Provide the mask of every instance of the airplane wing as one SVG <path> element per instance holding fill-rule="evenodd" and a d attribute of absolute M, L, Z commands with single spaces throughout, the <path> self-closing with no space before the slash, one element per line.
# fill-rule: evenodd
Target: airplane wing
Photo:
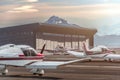
<path fill-rule="evenodd" d="M 71 61 L 62 62 L 58 61 L 46 61 L 38 62 L 40 61 L 30 64 L 31 65 L 26 65 L 26 68 L 30 69 L 34 69 L 32 68 L 37 69 L 56 69 L 61 66 L 73 63 L 81 61 L 89 60 L 89 58 L 82 58 L 84 59 L 79 59 Z"/>
<path fill-rule="evenodd" d="M 67 51 L 67 53 L 71 54 L 77 57 L 82 57 L 80 58 L 86 57 L 85 53 L 83 52 L 70 51 Z"/>

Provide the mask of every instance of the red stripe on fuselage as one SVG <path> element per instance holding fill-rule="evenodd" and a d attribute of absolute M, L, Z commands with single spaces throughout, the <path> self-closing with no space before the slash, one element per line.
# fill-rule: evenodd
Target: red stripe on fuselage
<path fill-rule="evenodd" d="M 1 58 L 0 59 L 1 60 L 40 60 L 44 58 L 42 57 L 8 57 L 10 58 L 6 57 L 7 58 L 3 57 Z"/>

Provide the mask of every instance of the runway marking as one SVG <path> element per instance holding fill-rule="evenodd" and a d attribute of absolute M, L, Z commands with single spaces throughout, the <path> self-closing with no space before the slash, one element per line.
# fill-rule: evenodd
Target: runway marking
<path fill-rule="evenodd" d="M 116 69 L 120 69 L 120 66 L 94 66 L 82 65 L 66 65 L 66 67 L 77 68 L 105 68 L 109 69 L 107 68 L 112 69 L 110 68 Z"/>

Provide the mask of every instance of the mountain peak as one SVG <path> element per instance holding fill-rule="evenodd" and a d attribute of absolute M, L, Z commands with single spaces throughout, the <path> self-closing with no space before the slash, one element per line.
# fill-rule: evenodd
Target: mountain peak
<path fill-rule="evenodd" d="M 59 17 L 55 16 L 51 16 L 45 23 L 52 24 L 67 24 L 69 23 L 65 20 Z"/>

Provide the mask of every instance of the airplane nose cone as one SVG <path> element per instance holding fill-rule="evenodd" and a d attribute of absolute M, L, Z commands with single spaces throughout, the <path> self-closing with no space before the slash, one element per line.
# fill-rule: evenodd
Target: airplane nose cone
<path fill-rule="evenodd" d="M 44 54 L 38 53 L 37 56 L 42 57 L 44 57 Z"/>

